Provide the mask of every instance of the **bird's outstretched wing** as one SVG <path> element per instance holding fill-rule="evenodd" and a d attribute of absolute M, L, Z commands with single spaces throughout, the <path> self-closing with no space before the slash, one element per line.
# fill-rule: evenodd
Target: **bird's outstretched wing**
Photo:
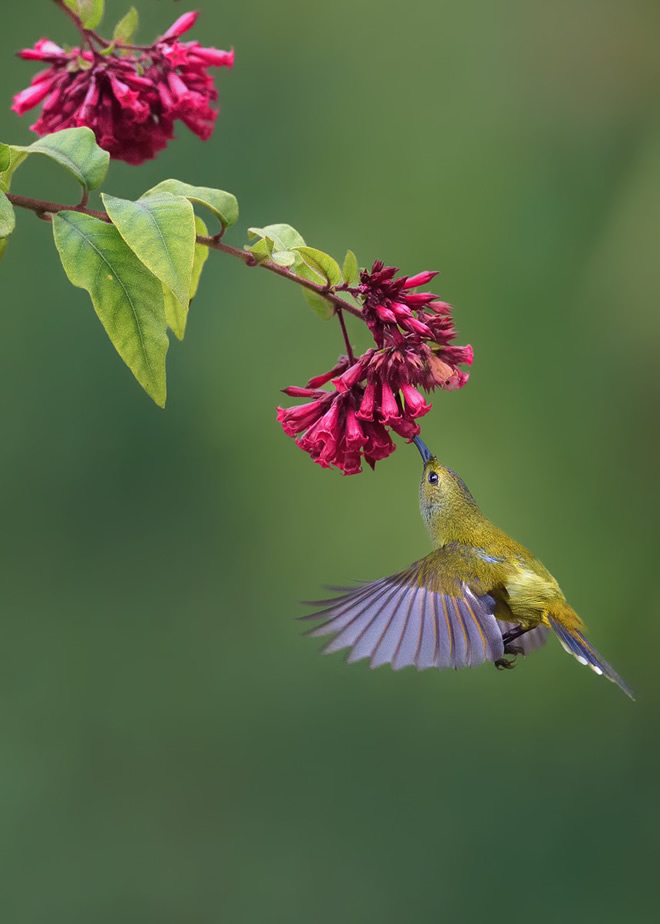
<path fill-rule="evenodd" d="M 478 594 L 461 580 L 448 592 L 430 589 L 424 581 L 424 571 L 417 564 L 407 571 L 351 589 L 333 599 L 315 602 L 323 609 L 302 618 L 306 619 L 323 618 L 324 623 L 307 633 L 312 636 L 336 635 L 324 649 L 325 654 L 350 647 L 349 662 L 370 658 L 371 668 L 390 663 L 395 670 L 413 665 L 420 669 L 473 667 L 487 660 L 494 662 L 503 657 L 504 649 L 501 626 L 494 615 L 496 605 L 493 597 L 488 594 Z"/>

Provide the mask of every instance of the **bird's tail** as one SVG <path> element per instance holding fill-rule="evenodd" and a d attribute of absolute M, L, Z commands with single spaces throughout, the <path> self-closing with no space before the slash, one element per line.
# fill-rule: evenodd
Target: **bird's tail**
<path fill-rule="evenodd" d="M 622 679 L 591 645 L 582 633 L 576 628 L 567 626 L 554 617 L 548 614 L 548 620 L 551 627 L 554 631 L 564 649 L 575 657 L 580 663 L 588 666 L 596 673 L 604 676 L 609 680 L 617 684 L 627 696 L 634 700 L 634 696 L 631 690 Z"/>

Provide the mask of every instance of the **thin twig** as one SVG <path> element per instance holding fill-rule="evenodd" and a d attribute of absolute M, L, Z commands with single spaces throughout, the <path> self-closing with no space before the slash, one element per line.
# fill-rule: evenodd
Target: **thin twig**
<path fill-rule="evenodd" d="M 339 307 L 335 307 L 335 312 L 338 318 L 345 344 L 349 361 L 351 365 L 355 363 L 355 358 L 352 349 L 343 315 L 343 309 Z"/>
<path fill-rule="evenodd" d="M 281 266 L 271 261 L 255 261 L 254 255 L 217 240 L 213 237 L 208 237 L 197 235 L 197 242 L 213 249 L 218 250 L 241 260 L 247 265 L 252 266 L 256 265 L 291 281 L 321 296 L 335 307 L 345 311 L 357 317 L 362 317 L 361 309 L 355 307 L 339 297 L 328 287 L 316 284 L 294 273 L 286 267 Z"/>
<path fill-rule="evenodd" d="M 217 236 L 196 235 L 197 243 L 239 259 L 247 266 L 258 266 L 289 280 L 319 295 L 336 308 L 343 328 L 343 319 L 341 312 L 345 311 L 356 317 L 362 317 L 362 311 L 341 298 L 329 287 L 314 283 L 269 260 L 258 262 L 253 254 L 224 243 Z M 77 205 L 66 204 L 34 199 L 10 193 L 6 196 L 13 205 L 33 211 L 42 217 L 64 211 L 73 211 L 90 216 L 111 224 L 111 220 L 105 211 L 89 209 L 84 202 L 85 198 Z M 345 334 L 349 358 L 352 354 Z"/>
<path fill-rule="evenodd" d="M 91 39 L 97 42 L 103 47 L 107 47 L 111 44 L 96 32 L 92 30 L 85 28 L 81 20 L 74 11 L 69 8 L 63 0 L 54 0 L 55 4 L 64 12 L 80 32 L 82 37 L 89 45 L 91 50 L 94 51 Z"/>
<path fill-rule="evenodd" d="M 11 193 L 6 193 L 7 197 L 13 205 L 33 211 L 37 213 L 56 213 L 62 211 L 76 211 L 99 219 L 108 223 L 112 223 L 106 212 L 87 208 L 85 205 L 81 204 L 74 205 L 50 202 L 45 200 L 39 200 L 26 197 Z"/>

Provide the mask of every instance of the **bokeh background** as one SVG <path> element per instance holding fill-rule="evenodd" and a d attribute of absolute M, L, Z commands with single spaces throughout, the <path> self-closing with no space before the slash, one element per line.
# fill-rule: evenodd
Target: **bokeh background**
<path fill-rule="evenodd" d="M 219 4 L 201 0 L 203 15 L 192 37 L 237 51 L 237 67 L 219 78 L 223 110 L 214 138 L 205 145 L 181 127 L 178 141 L 145 168 L 113 164 L 104 189 L 131 197 L 169 176 L 230 189 L 240 198 L 242 219 L 229 238 L 241 246 L 247 226 L 285 220 L 339 259 L 350 246 L 364 265 L 379 257 L 408 271 L 440 268 L 435 290 L 454 304 L 460 338 L 475 348 L 473 378 L 461 393 L 438 394 L 422 428 L 427 443 L 463 476 L 489 516 L 543 558 L 589 626 L 594 643 L 639 693 L 636 704 L 564 654 L 555 640 L 512 672 L 400 673 L 318 656 L 318 643 L 300 636 L 298 600 L 319 597 L 321 584 L 380 577 L 424 555 L 429 545 L 416 507 L 420 459 L 407 445 L 372 472 L 347 479 L 312 465 L 274 421 L 279 389 L 330 367 L 342 347 L 336 325 L 319 321 L 287 282 L 211 254 L 183 343 L 170 346 L 168 409 L 157 410 L 116 356 L 83 291 L 68 286 L 45 225 L 24 212 L 1 267 L 0 450 L 2 665 L 0 672 L 0 918 L 10 924 L 168 924 L 358 922 L 656 921 L 660 812 L 657 543 L 660 125 L 659 5 L 653 0 L 500 0 L 373 2 Z M 2 12 L 0 139 L 28 144 L 30 120 L 10 113 L 11 95 L 28 83 L 36 67 L 11 56 L 41 36 L 74 42 L 73 29 L 47 0 L 27 0 Z M 76 184 L 54 166 L 35 157 L 16 176 L 14 192 L 71 201 Z M 163 31 L 187 4 L 141 0 L 142 40 Z M 125 12 L 125 3 L 108 0 L 108 27 Z"/>

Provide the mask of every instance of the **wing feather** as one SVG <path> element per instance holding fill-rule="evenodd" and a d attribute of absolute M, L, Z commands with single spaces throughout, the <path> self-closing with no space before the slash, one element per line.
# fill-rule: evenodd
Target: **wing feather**
<path fill-rule="evenodd" d="M 437 594 L 433 594 L 432 601 L 432 606 L 435 612 L 438 629 L 438 653 L 436 659 L 436 666 L 440 669 L 454 667 L 454 651 L 455 647 L 454 638 L 454 629 L 447 609 L 445 595 Z"/>
<path fill-rule="evenodd" d="M 343 604 L 343 610 L 339 618 L 342 624 L 340 633 L 325 647 L 324 652 L 329 653 L 353 646 L 381 611 L 382 607 L 396 593 L 393 589 L 385 587 L 379 582 L 374 595 L 361 595 L 357 609 L 351 609 L 350 602 Z M 332 618 L 321 627 L 321 631 L 313 632 L 309 634 L 330 634 L 335 631 Z"/>
<path fill-rule="evenodd" d="M 398 670 L 406 666 L 411 666 L 415 664 L 421 638 L 422 622 L 421 614 L 415 606 L 415 600 L 420 588 L 405 588 L 406 622 L 395 655 L 391 662 L 393 670 Z"/>
<path fill-rule="evenodd" d="M 370 662 L 371 669 L 387 663 L 391 663 L 397 651 L 406 624 L 407 610 L 405 606 L 399 605 L 394 605 L 393 610 L 392 617 L 388 626 L 375 649 Z M 397 602 L 400 604 L 400 598 Z"/>
<path fill-rule="evenodd" d="M 443 594 L 443 606 L 446 610 L 447 614 L 447 618 L 451 621 L 454 644 L 453 662 L 451 667 L 458 668 L 469 665 L 469 638 L 468 633 L 455 597 L 449 595 Z"/>
<path fill-rule="evenodd" d="M 348 657 L 347 661 L 352 662 L 372 656 L 376 648 L 387 629 L 391 621 L 397 605 L 396 594 L 393 590 L 389 595 L 382 598 L 379 610 L 355 643 Z"/>
<path fill-rule="evenodd" d="M 421 628 L 420 643 L 417 654 L 416 661 L 416 665 L 418 669 L 422 670 L 434 667 L 436 663 L 438 636 L 436 613 L 432 600 L 427 605 L 428 612 L 425 615 L 424 608 L 424 599 L 421 593 L 418 597 L 418 604 L 420 611 Z"/>
<path fill-rule="evenodd" d="M 377 667 L 389 662 L 395 670 L 414 665 L 419 669 L 475 666 L 487 660 L 495 661 L 503 655 L 502 629 L 494 615 L 495 601 L 489 594 L 477 595 L 465 584 L 458 584 L 454 593 L 438 592 L 419 582 L 419 570 L 414 567 L 407 572 L 356 587 L 333 599 L 321 601 L 323 609 L 305 618 L 323 618 L 324 622 L 306 634 L 316 637 L 333 634 L 334 638 L 324 648 L 326 654 L 350 647 L 349 662 L 370 658 L 370 667 Z"/>

